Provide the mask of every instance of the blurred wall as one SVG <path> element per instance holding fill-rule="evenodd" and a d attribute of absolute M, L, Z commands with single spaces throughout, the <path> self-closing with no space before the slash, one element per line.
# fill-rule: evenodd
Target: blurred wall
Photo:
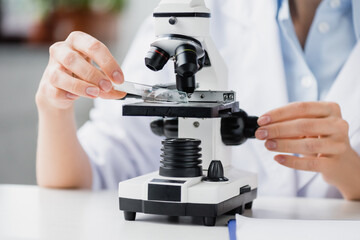
<path fill-rule="evenodd" d="M 35 184 L 35 162 L 37 131 L 37 112 L 34 100 L 36 91 L 43 72 L 46 66 L 48 59 L 48 47 L 33 47 L 18 45 L 0 45 L 0 184 L 6 183 L 15 184 Z M 142 22 L 153 10 L 159 0 L 129 0 L 128 4 L 120 19 L 119 43 L 115 46 L 110 47 L 119 62 L 122 62 L 128 48 L 139 26 Z M 92 100 L 81 99 L 76 102 L 76 117 L 78 126 L 81 126 L 88 118 L 88 114 L 89 110 L 92 106 Z"/>

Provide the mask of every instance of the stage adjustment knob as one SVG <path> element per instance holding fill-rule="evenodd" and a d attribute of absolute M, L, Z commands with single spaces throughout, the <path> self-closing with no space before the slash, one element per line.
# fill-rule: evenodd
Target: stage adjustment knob
<path fill-rule="evenodd" d="M 225 177 L 224 176 L 224 170 L 221 161 L 217 160 L 213 160 L 210 164 L 208 171 L 207 177 L 203 180 L 207 181 L 216 182 L 228 181 L 229 180 Z"/>

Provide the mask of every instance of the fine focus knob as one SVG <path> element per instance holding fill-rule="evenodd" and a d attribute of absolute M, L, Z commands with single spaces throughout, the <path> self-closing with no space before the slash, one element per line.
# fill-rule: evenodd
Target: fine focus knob
<path fill-rule="evenodd" d="M 229 180 L 225 177 L 224 176 L 224 170 L 221 161 L 217 160 L 213 160 L 210 164 L 208 171 L 207 177 L 203 180 L 213 182 L 220 182 L 227 181 Z"/>

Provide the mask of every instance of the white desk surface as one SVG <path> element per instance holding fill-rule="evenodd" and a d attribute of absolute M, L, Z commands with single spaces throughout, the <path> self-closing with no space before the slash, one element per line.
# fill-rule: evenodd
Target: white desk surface
<path fill-rule="evenodd" d="M 0 239 L 48 239 L 55 240 L 75 239 L 79 240 L 98 239 L 110 240 L 115 239 L 124 239 L 129 240 L 134 239 L 155 240 L 169 239 L 174 240 L 179 239 L 183 240 L 194 239 L 199 240 L 203 239 L 210 240 L 229 239 L 226 223 L 231 216 L 218 219 L 216 227 L 206 227 L 202 225 L 201 219 L 193 219 L 189 217 L 171 218 L 164 216 L 138 214 L 135 222 L 128 222 L 123 219 L 123 214 L 119 210 L 117 193 L 113 191 L 96 192 L 73 190 L 56 190 L 42 189 L 36 186 L 0 185 Z M 278 198 L 259 198 L 254 201 L 253 211 L 246 210 L 245 215 L 257 218 L 302 219 L 353 219 L 360 220 L 360 202 L 351 202 L 342 200 L 324 199 Z"/>

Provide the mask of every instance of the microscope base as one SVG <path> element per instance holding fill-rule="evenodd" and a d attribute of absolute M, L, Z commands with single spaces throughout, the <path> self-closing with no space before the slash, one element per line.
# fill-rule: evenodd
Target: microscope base
<path fill-rule="evenodd" d="M 119 183 L 119 198 L 120 210 L 124 211 L 125 220 L 133 221 L 136 217 L 137 212 L 141 213 L 174 216 L 182 216 L 203 217 L 204 226 L 214 226 L 216 222 L 216 217 L 227 214 L 242 214 L 244 209 L 251 209 L 253 201 L 257 195 L 256 174 L 249 173 L 237 170 L 231 170 L 232 174 L 227 176 L 239 174 L 236 179 L 229 177 L 229 182 L 218 183 L 204 182 L 201 177 L 189 179 L 180 178 L 162 178 L 156 173 L 139 177 Z M 177 188 L 181 197 L 176 199 L 176 191 L 170 190 L 174 187 Z M 226 200 L 218 200 L 223 198 L 226 194 Z M 156 184 L 156 189 L 150 186 Z"/>
<path fill-rule="evenodd" d="M 242 194 L 218 204 L 204 204 L 182 203 L 175 203 L 151 201 L 134 199 L 119 198 L 120 210 L 124 211 L 124 218 L 128 221 L 134 221 L 136 217 L 137 212 L 152 214 L 172 216 L 184 216 L 203 217 L 205 226 L 214 226 L 216 222 L 216 217 L 226 214 L 242 214 L 245 209 L 251 209 L 252 205 L 252 201 L 256 198 L 257 193 L 257 189 L 252 190 L 252 191 Z"/>

